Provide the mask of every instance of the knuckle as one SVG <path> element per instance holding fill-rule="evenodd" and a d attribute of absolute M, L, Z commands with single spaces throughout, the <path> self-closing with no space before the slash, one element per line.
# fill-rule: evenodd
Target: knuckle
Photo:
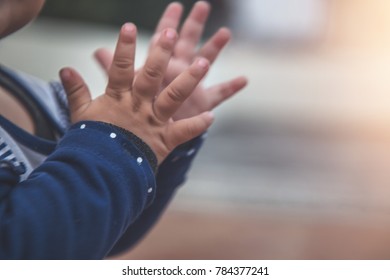
<path fill-rule="evenodd" d="M 145 73 L 146 76 L 152 79 L 156 79 L 161 77 L 162 76 L 162 72 L 158 67 L 154 67 L 150 66 L 144 69 Z"/>
<path fill-rule="evenodd" d="M 192 138 L 198 135 L 199 134 L 200 134 L 201 129 L 201 125 L 198 123 L 197 123 L 187 126 L 186 136 L 189 138 Z"/>
<path fill-rule="evenodd" d="M 119 69 L 126 70 L 133 66 L 134 61 L 132 59 L 128 58 L 116 58 L 114 62 L 115 67 L 117 67 Z"/>
<path fill-rule="evenodd" d="M 173 49 L 173 44 L 172 44 L 169 42 L 161 41 L 159 44 L 159 46 L 161 50 L 162 51 L 166 53 L 170 53 Z"/>
<path fill-rule="evenodd" d="M 188 71 L 190 77 L 192 78 L 193 82 L 198 83 L 201 79 L 203 75 L 203 72 L 199 69 L 195 67 L 190 67 Z"/>
<path fill-rule="evenodd" d="M 169 54 L 173 51 L 175 44 L 174 42 L 165 39 L 161 39 L 158 43 L 158 45 L 157 46 L 161 49 L 159 50 L 165 53 Z"/>
<path fill-rule="evenodd" d="M 174 87 L 170 87 L 167 92 L 168 97 L 173 101 L 176 103 L 181 103 L 186 99 L 186 95 L 184 95 L 181 91 Z"/>
<path fill-rule="evenodd" d="M 187 137 L 191 136 L 195 134 L 195 130 L 196 131 L 194 126 L 188 126 L 187 128 L 186 135 Z"/>
<path fill-rule="evenodd" d="M 72 96 L 86 90 L 86 88 L 84 84 L 82 84 L 78 83 L 80 84 L 76 84 L 72 86 L 71 86 L 67 92 L 68 97 L 69 96 Z"/>
<path fill-rule="evenodd" d="M 122 98 L 123 93 L 118 89 L 116 88 L 108 87 L 106 90 L 106 95 L 110 96 L 111 97 L 116 100 L 121 100 Z"/>

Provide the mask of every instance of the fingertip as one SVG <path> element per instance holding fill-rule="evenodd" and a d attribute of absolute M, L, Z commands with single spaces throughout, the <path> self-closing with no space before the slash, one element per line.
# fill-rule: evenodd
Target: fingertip
<path fill-rule="evenodd" d="M 173 41 L 174 39 L 175 41 L 178 36 L 178 35 L 175 29 L 171 28 L 168 28 L 164 30 L 163 33 L 165 37 L 172 41 Z"/>
<path fill-rule="evenodd" d="M 166 10 L 168 10 L 176 14 L 177 13 L 181 13 L 183 9 L 183 5 L 179 2 L 174 2 L 170 3 L 167 7 Z"/>
<path fill-rule="evenodd" d="M 111 65 L 113 59 L 113 55 L 111 51 L 105 48 L 100 48 L 94 51 L 93 55 L 95 59 L 99 64 L 105 72 L 109 72 L 108 71 Z"/>
<path fill-rule="evenodd" d="M 203 57 L 198 57 L 188 69 L 189 73 L 198 81 L 198 84 L 200 81 L 206 74 L 209 70 L 210 66 L 210 61 L 207 59 Z"/>
<path fill-rule="evenodd" d="M 240 91 L 247 86 L 248 82 L 248 81 L 247 77 L 243 76 L 240 76 L 230 81 L 227 89 L 228 89 L 225 93 L 226 98 L 230 97 L 230 96 L 234 95 Z"/>
<path fill-rule="evenodd" d="M 215 116 L 213 112 L 212 111 L 208 111 L 203 113 L 202 114 L 207 123 L 208 128 L 214 121 L 215 119 Z"/>
<path fill-rule="evenodd" d="M 222 27 L 218 30 L 221 35 L 222 36 L 228 40 L 230 40 L 232 36 L 232 33 L 230 29 L 226 27 Z"/>
<path fill-rule="evenodd" d="M 213 123 L 215 119 L 214 113 L 211 111 L 207 111 L 202 113 L 196 117 L 194 118 L 198 118 L 199 122 L 198 121 L 198 126 L 194 132 L 195 133 L 191 136 L 194 137 L 195 137 L 207 131 Z"/>
<path fill-rule="evenodd" d="M 243 76 L 242 76 L 240 77 L 239 77 L 236 79 L 237 83 L 238 90 L 242 89 L 243 88 L 248 85 L 249 81 L 247 77 Z"/>
<path fill-rule="evenodd" d="M 195 62 L 197 66 L 203 69 L 208 69 L 210 65 L 210 61 L 207 59 L 203 57 L 199 57 Z"/>
<path fill-rule="evenodd" d="M 123 23 L 122 30 L 123 32 L 127 33 L 131 33 L 135 31 L 136 29 L 136 28 L 135 24 L 128 22 L 124 24 Z"/>
<path fill-rule="evenodd" d="M 59 73 L 60 77 L 65 89 L 69 90 L 73 88 L 74 86 L 78 86 L 80 84 L 84 84 L 84 81 L 80 74 L 74 69 L 70 67 L 65 67 L 61 69 Z"/>
<path fill-rule="evenodd" d="M 217 48 L 221 50 L 221 49 L 225 47 L 227 43 L 231 40 L 232 36 L 232 33 L 229 28 L 225 27 L 222 27 L 216 32 L 214 37 L 213 38 L 214 43 Z"/>
<path fill-rule="evenodd" d="M 180 2 L 176 1 L 171 3 L 170 3 L 166 8 L 161 18 L 160 19 L 155 32 L 160 32 L 165 29 L 164 28 L 168 27 L 172 27 L 176 29 L 179 24 L 180 20 L 181 17 L 183 13 L 184 7 Z"/>
<path fill-rule="evenodd" d="M 137 29 L 135 25 L 136 24 L 130 23 L 129 22 L 124 24 L 123 23 L 121 30 L 121 35 L 122 39 L 128 42 L 132 42 L 135 40 Z"/>
<path fill-rule="evenodd" d="M 62 81 L 67 82 L 72 78 L 72 72 L 70 68 L 69 67 L 66 67 L 62 68 L 59 72 L 60 77 Z"/>
<path fill-rule="evenodd" d="M 211 10 L 211 4 L 205 1 L 197 1 L 193 6 L 188 17 L 189 18 L 191 18 L 197 22 L 203 24 L 206 22 Z"/>
<path fill-rule="evenodd" d="M 93 54 L 94 58 L 99 59 L 99 57 L 100 57 L 106 52 L 108 51 L 104 48 L 99 48 L 95 50 Z"/>
<path fill-rule="evenodd" d="M 95 56 L 105 50 L 105 48 L 98 48 L 94 51 L 93 55 Z"/>
<path fill-rule="evenodd" d="M 209 2 L 205 1 L 199 1 L 195 3 L 194 7 L 199 8 L 201 8 L 208 11 L 211 10 L 211 4 Z"/>
<path fill-rule="evenodd" d="M 178 40 L 178 35 L 175 29 L 173 28 L 164 28 L 161 33 L 158 33 L 155 35 L 157 39 L 153 38 L 152 40 L 152 45 L 151 43 L 152 48 L 158 46 L 171 53 L 173 50 L 177 40 Z M 155 44 L 153 41 L 156 40 Z"/>

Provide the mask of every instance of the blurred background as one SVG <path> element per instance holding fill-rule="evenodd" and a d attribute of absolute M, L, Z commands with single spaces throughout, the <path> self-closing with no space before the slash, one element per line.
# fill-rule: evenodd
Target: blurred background
<path fill-rule="evenodd" d="M 211 85 L 239 75 L 246 75 L 251 83 L 246 89 L 216 111 L 216 122 L 190 173 L 188 182 L 183 186 L 159 223 L 142 242 L 131 251 L 118 257 L 126 259 L 390 259 L 390 2 L 385 0 L 212 0 L 213 10 L 206 33 L 206 38 L 222 25 L 232 28 L 235 39 L 224 51 L 205 82 Z M 138 44 L 137 64 L 142 65 L 153 28 L 169 0 L 49 0 L 42 15 L 35 23 L 0 43 L 0 60 L 6 65 L 26 71 L 47 80 L 57 79 L 57 70 L 66 65 L 76 67 L 85 77 L 93 92 L 101 94 L 105 86 L 105 77 L 91 57 L 97 47 L 114 47 L 120 24 L 126 21 L 136 22 L 142 32 Z M 188 11 L 194 1 L 182 1 Z"/>

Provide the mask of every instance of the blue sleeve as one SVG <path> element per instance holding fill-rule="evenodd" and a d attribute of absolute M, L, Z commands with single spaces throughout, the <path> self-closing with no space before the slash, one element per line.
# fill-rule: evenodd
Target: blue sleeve
<path fill-rule="evenodd" d="M 0 259 L 100 259 L 105 257 L 119 238 L 153 200 L 155 195 L 155 178 L 151 168 L 141 151 L 118 130 L 105 124 L 92 122 L 74 125 L 64 136 L 53 153 L 25 181 L 20 182 L 11 169 L 0 168 Z"/>
<path fill-rule="evenodd" d="M 185 181 L 188 172 L 195 157 L 203 143 L 204 135 L 193 139 L 193 140 L 178 147 L 171 153 L 159 167 L 156 179 L 157 188 L 156 192 L 156 196 L 151 206 L 147 208 L 137 220 L 132 224 L 129 227 L 110 253 L 110 255 L 116 255 L 129 249 L 145 236 L 145 235 L 153 226 L 158 220 L 169 203 L 178 187 Z"/>

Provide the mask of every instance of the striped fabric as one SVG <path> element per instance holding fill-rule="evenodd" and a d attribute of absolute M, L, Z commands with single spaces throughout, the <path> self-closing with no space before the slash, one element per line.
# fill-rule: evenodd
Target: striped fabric
<path fill-rule="evenodd" d="M 51 88 L 58 107 L 57 113 L 58 117 L 57 120 L 60 126 L 63 130 L 64 131 L 68 129 L 70 125 L 70 114 L 68 106 L 68 101 L 63 87 L 61 83 L 57 81 L 53 81 L 48 84 L 52 87 Z"/>
<path fill-rule="evenodd" d="M 1 136 L 0 139 L 0 167 L 6 167 L 10 168 L 15 171 L 20 175 L 25 173 L 26 171 L 24 164 L 18 161 L 12 150 L 7 144 Z"/>

